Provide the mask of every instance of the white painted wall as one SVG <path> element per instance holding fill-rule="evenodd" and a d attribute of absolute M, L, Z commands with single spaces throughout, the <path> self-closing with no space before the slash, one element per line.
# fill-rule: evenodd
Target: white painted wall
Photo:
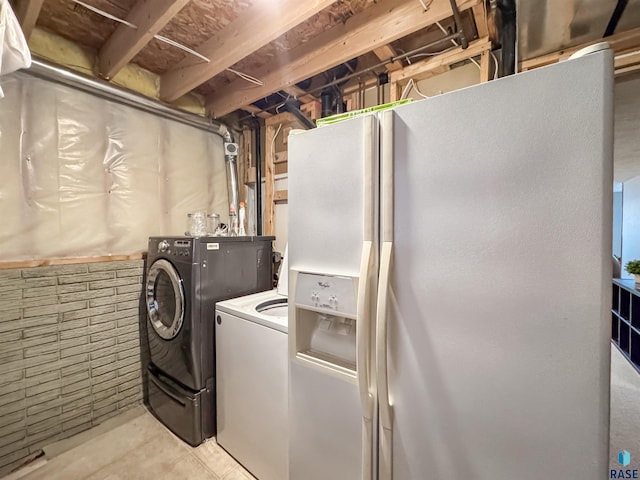
<path fill-rule="evenodd" d="M 615 124 L 614 147 L 615 151 L 614 160 L 614 181 L 623 182 L 640 175 L 640 75 L 630 75 L 616 78 L 615 93 Z"/>
<path fill-rule="evenodd" d="M 622 263 L 623 269 L 621 278 L 634 278 L 624 270 L 624 266 L 629 260 L 640 259 L 640 176 L 637 176 L 632 179 L 624 183 L 624 191 L 622 241 Z"/>

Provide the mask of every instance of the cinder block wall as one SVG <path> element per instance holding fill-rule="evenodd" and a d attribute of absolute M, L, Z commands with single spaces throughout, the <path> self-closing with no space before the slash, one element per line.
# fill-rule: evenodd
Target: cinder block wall
<path fill-rule="evenodd" d="M 88 429 L 142 401 L 142 378 L 140 328 L 140 297 L 142 289 L 143 260 L 51 266 L 0 271 L 0 476 L 48 444 Z"/>

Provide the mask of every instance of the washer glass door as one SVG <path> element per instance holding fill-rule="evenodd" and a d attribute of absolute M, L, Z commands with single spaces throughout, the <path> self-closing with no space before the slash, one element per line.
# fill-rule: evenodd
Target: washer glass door
<path fill-rule="evenodd" d="M 146 290 L 146 306 L 150 322 L 156 332 L 162 339 L 169 340 L 174 339 L 179 332 L 184 320 L 184 292 L 182 282 L 174 266 L 168 261 L 164 259 L 159 259 L 152 264 L 148 272 Z"/>

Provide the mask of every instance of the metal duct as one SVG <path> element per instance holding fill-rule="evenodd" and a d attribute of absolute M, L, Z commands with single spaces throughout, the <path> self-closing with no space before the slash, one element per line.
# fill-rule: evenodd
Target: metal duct
<path fill-rule="evenodd" d="M 144 96 L 130 91 L 102 80 L 84 75 L 80 73 L 67 70 L 38 58 L 33 58 L 31 68 L 20 71 L 33 76 L 72 87 L 90 94 L 185 124 L 223 137 L 228 130 L 225 125 L 213 120 L 180 110 Z"/>
<path fill-rule="evenodd" d="M 239 198 L 238 179 L 237 166 L 238 146 L 235 142 L 231 133 L 228 129 L 223 136 L 224 142 L 225 161 L 227 176 L 228 195 L 229 205 L 229 228 L 231 233 L 237 234 L 237 230 L 233 231 L 234 227 L 237 228 L 237 223 L 239 211 Z M 234 226 L 234 220 L 237 222 Z"/>

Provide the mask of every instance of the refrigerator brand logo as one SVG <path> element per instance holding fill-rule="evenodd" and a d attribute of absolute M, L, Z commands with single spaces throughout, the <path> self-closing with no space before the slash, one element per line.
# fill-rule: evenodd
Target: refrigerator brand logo
<path fill-rule="evenodd" d="M 638 479 L 638 469 L 610 469 L 610 479 Z M 630 453 L 625 450 L 621 450 L 618 454 L 617 460 L 619 464 L 624 467 L 630 465 L 631 461 Z"/>
<path fill-rule="evenodd" d="M 330 287 L 330 283 L 326 281 L 319 281 L 318 284 L 321 288 L 328 288 Z"/>

